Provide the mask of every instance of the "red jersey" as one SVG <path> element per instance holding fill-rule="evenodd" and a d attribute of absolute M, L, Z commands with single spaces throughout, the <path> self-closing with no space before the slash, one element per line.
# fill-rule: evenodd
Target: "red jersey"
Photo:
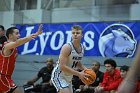
<path fill-rule="evenodd" d="M 120 74 L 120 70 L 116 69 L 115 69 L 113 74 L 110 74 L 107 72 L 104 73 L 103 82 L 101 84 L 102 87 L 104 87 L 104 91 L 116 90 L 114 89 L 118 88 L 116 86 L 116 84 L 114 84 L 114 82 L 119 81 L 120 77 L 121 78 Z M 113 87 L 113 85 L 114 85 L 114 86 Z"/>
<path fill-rule="evenodd" d="M 8 75 L 11 76 L 14 70 L 16 58 L 17 56 L 17 48 L 15 48 L 11 54 L 12 55 L 6 56 L 5 57 L 2 53 L 2 52 L 1 50 L 0 57 L 0 74 Z"/>
<path fill-rule="evenodd" d="M 11 78 L 13 71 L 14 71 L 15 63 L 17 55 L 17 48 L 16 48 L 12 51 L 11 55 L 7 56 L 4 56 L 2 53 L 3 49 L 1 52 L 0 50 L 0 91 L 4 92 L 8 92 L 11 88 L 15 88 L 16 86 L 16 85 Z"/>

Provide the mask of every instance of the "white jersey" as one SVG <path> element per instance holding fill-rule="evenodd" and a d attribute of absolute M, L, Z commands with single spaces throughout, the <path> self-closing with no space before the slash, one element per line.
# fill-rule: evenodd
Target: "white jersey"
<path fill-rule="evenodd" d="M 52 78 L 51 79 L 55 86 L 55 83 L 56 85 L 58 81 L 58 84 L 62 82 L 63 83 L 61 86 L 64 85 L 65 88 L 66 86 L 65 87 L 64 83 L 71 83 L 73 75 L 72 75 L 68 73 L 64 73 L 64 72 L 60 70 L 60 68 L 59 59 L 58 62 L 56 66 L 53 70 L 52 74 Z M 67 61 L 66 65 L 71 68 L 75 68 L 79 62 L 81 62 L 82 59 L 84 54 L 84 47 L 81 43 L 81 47 L 82 49 L 80 53 L 77 52 L 74 47 L 72 43 L 70 42 L 71 43 L 67 43 L 69 44 L 71 48 L 71 52 L 68 58 L 68 63 Z"/>

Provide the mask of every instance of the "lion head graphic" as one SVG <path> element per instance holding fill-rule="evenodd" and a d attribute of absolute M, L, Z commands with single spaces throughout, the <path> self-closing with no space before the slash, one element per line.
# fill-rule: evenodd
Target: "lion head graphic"
<path fill-rule="evenodd" d="M 98 46 L 99 44 L 99 50 L 102 56 L 105 57 L 129 57 L 133 56 L 134 53 L 136 48 L 136 43 L 137 43 L 134 37 L 133 33 L 129 27 L 123 24 L 113 24 L 111 25 L 110 25 L 104 29 L 104 30 L 101 34 L 100 36 Z"/>

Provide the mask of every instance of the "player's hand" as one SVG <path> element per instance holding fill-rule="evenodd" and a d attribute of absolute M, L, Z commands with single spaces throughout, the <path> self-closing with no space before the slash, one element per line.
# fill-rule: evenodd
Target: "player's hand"
<path fill-rule="evenodd" d="M 90 77 L 88 74 L 84 73 L 84 71 L 80 72 L 78 73 L 80 73 L 79 78 L 83 81 L 84 81 L 89 77 Z"/>
<path fill-rule="evenodd" d="M 95 92 L 98 93 L 102 92 L 104 89 L 103 87 L 99 86 L 98 85 L 95 89 Z"/>
<path fill-rule="evenodd" d="M 100 91 L 104 91 L 104 88 L 102 87 L 99 88 Z"/>
<path fill-rule="evenodd" d="M 31 35 L 31 36 L 33 39 L 37 37 L 38 35 L 42 34 L 43 30 L 42 29 L 43 25 L 41 23 L 37 32 Z"/>
<path fill-rule="evenodd" d="M 43 31 L 42 30 L 43 25 L 41 23 L 37 32 L 34 34 L 38 35 L 42 34 Z"/>
<path fill-rule="evenodd" d="M 95 93 L 99 93 L 99 87 L 101 86 L 98 86 L 94 89 Z"/>

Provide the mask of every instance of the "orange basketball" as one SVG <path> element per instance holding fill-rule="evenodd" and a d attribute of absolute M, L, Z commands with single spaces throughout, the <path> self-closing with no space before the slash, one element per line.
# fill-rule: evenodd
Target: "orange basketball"
<path fill-rule="evenodd" d="M 96 73 L 91 69 L 88 69 L 84 70 L 84 74 L 85 73 L 89 75 L 91 76 L 86 79 L 87 80 L 82 81 L 84 84 L 89 85 L 95 82 L 96 78 Z"/>

